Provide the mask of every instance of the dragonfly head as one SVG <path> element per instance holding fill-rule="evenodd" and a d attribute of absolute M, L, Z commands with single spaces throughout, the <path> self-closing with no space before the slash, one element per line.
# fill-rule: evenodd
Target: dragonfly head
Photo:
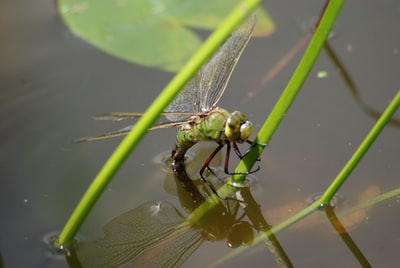
<path fill-rule="evenodd" d="M 239 222 L 234 224 L 227 237 L 227 243 L 228 247 L 232 248 L 236 248 L 243 245 L 247 245 L 248 246 L 252 244 L 254 240 L 254 232 L 251 225 L 247 222 L 245 221 L 241 221 Z"/>
<path fill-rule="evenodd" d="M 235 142 L 241 143 L 245 142 L 249 137 L 251 135 L 252 129 L 252 122 L 248 121 L 246 117 L 242 112 L 236 111 L 229 115 L 225 127 L 225 134 L 228 139 L 232 141 L 237 141 Z"/>

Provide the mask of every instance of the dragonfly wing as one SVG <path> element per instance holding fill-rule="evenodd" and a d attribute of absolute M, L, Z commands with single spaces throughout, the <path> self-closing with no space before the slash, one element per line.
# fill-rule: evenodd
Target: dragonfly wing
<path fill-rule="evenodd" d="M 135 125 L 131 125 L 121 129 L 111 132 L 103 134 L 96 136 L 92 136 L 80 138 L 73 141 L 73 143 L 88 142 L 93 141 L 102 140 L 115 137 L 123 136 L 127 135 L 134 126 Z M 159 129 L 163 128 L 178 127 L 184 124 L 190 123 L 190 120 L 184 120 L 186 121 L 163 122 L 159 124 L 153 126 L 148 129 L 149 130 Z M 188 118 L 188 115 L 186 114 L 185 118 Z M 111 119 L 111 120 L 115 121 L 115 119 Z"/>
<path fill-rule="evenodd" d="M 255 16 L 253 15 L 237 30 L 234 32 L 214 55 L 198 72 L 188 83 L 185 87 L 169 105 L 164 112 L 190 112 L 197 113 L 209 110 L 215 106 L 223 94 L 233 70 L 239 58 L 250 38 L 255 25 Z M 166 115 L 167 119 L 171 121 L 179 121 L 188 118 L 183 115 Z"/>
<path fill-rule="evenodd" d="M 251 36 L 255 26 L 256 16 L 252 15 L 247 21 L 234 32 L 232 34 L 202 69 L 199 85 L 200 93 L 200 108 L 204 111 L 208 111 L 216 106 L 224 92 L 231 75 L 239 59 Z"/>
<path fill-rule="evenodd" d="M 179 229 L 184 221 L 184 216 L 176 209 L 174 205 L 168 202 L 162 202 L 150 201 L 117 217 L 105 225 L 104 229 L 105 237 L 89 243 L 83 243 L 78 247 L 77 252 L 78 257 L 83 267 L 121 267 L 119 266 L 140 267 L 154 265 L 160 267 L 168 267 L 164 265 L 175 259 L 175 264 L 184 261 L 179 259 L 186 254 L 184 250 L 188 250 L 191 254 L 202 242 L 194 243 L 193 236 L 197 234 L 198 241 L 200 234 L 196 232 L 187 225 Z M 171 265 L 170 267 L 176 267 L 176 265 Z"/>
<path fill-rule="evenodd" d="M 107 121 L 105 120 L 114 121 L 120 121 L 124 119 L 131 118 L 137 118 L 142 116 L 144 114 L 142 113 L 123 112 L 112 112 L 110 113 L 97 115 L 93 116 L 93 119 L 96 120 L 102 120 Z"/>
<path fill-rule="evenodd" d="M 103 134 L 96 136 L 92 136 L 80 138 L 73 141 L 73 143 L 87 142 L 101 140 L 116 137 L 127 135 L 133 127 L 133 125 L 132 125 L 125 127 L 116 131 L 111 132 Z"/>
<path fill-rule="evenodd" d="M 95 120 L 112 121 L 120 121 L 125 119 L 138 118 L 144 115 L 144 113 L 126 112 L 112 112 L 110 113 L 102 114 L 93 116 L 94 121 Z M 181 112 L 175 111 L 177 112 L 164 112 L 159 115 L 161 115 L 166 117 L 167 118 L 171 118 L 175 116 L 177 118 L 187 119 L 188 118 L 192 115 L 193 115 L 193 111 L 189 112 Z M 186 120 L 169 120 L 172 121 L 188 121 Z"/>
<path fill-rule="evenodd" d="M 191 112 L 194 114 L 200 112 L 199 105 L 200 93 L 199 89 L 200 75 L 199 77 L 200 72 L 198 72 L 187 84 L 176 97 L 167 107 L 164 111 L 166 112 L 165 116 L 168 120 L 173 121 L 181 121 L 186 119 L 190 116 L 183 114 L 178 114 L 178 112 Z"/>

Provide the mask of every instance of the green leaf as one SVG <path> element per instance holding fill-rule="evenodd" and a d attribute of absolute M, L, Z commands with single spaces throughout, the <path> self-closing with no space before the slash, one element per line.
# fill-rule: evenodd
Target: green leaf
<path fill-rule="evenodd" d="M 112 1 L 90 0 L 58 0 L 58 9 L 64 21 L 72 32 L 94 46 L 114 56 L 127 61 L 149 67 L 154 67 L 173 72 L 178 71 L 203 42 L 189 27 L 208 30 L 214 29 L 228 13 L 240 0 L 221 0 L 217 1 L 205 0 L 200 1 L 194 0 L 116 0 Z M 263 36 L 270 34 L 274 31 L 274 24 L 263 9 L 257 9 L 258 26 L 254 35 Z"/>

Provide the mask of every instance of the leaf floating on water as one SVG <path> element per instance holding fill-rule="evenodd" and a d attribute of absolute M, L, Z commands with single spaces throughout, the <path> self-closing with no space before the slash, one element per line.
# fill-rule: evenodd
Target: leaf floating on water
<path fill-rule="evenodd" d="M 193 0 L 184 2 L 177 0 L 166 1 L 160 0 L 153 1 L 143 0 L 98 1 L 94 0 L 59 0 L 58 5 L 58 10 L 64 21 L 73 33 L 94 46 L 118 58 L 141 65 L 158 68 L 171 72 L 179 70 L 200 45 L 202 41 L 189 27 L 211 30 L 215 28 L 239 0 L 229 0 L 213 1 L 209 0 L 199 1 Z M 263 36 L 268 35 L 274 31 L 274 24 L 263 9 L 257 10 L 258 26 L 254 35 Z"/>

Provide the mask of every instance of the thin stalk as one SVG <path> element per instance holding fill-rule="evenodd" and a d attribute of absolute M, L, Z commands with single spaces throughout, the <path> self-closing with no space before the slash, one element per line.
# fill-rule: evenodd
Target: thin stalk
<path fill-rule="evenodd" d="M 270 114 L 258 133 L 254 141 L 252 150 L 240 161 L 235 171 L 237 173 L 244 170 L 250 170 L 261 154 L 287 112 L 311 70 L 319 54 L 325 43 L 338 15 L 344 0 L 331 0 L 326 7 L 324 12 L 312 38 L 301 60 L 289 82 Z M 231 183 L 243 183 L 247 175 L 242 175 L 238 174 L 231 177 L 230 180 Z"/>
<path fill-rule="evenodd" d="M 331 187 L 326 190 L 322 197 L 314 202 L 303 210 L 265 232 L 260 235 L 255 239 L 254 244 L 260 243 L 270 236 L 292 225 L 298 221 L 306 217 L 322 206 L 320 205 L 329 202 L 333 195 L 341 184 L 342 182 L 335 179 L 336 183 L 332 183 Z M 354 161 L 353 158 L 361 159 L 361 158 L 369 147 L 365 147 L 365 143 L 373 142 L 385 125 L 390 119 L 400 105 L 400 89 L 387 107 L 384 112 L 373 127 L 359 147 L 348 162 Z M 241 247 L 232 252 L 224 258 L 227 259 L 240 254 L 247 248 Z M 399 192 L 399 188 L 384 195 L 384 198 L 388 198 L 389 196 L 393 196 Z M 351 172 L 344 172 L 347 168 L 347 163 L 337 177 L 342 177 L 345 173 L 347 177 Z M 376 198 L 371 201 L 374 203 L 381 201 L 381 198 Z M 356 209 L 363 208 L 357 206 Z"/>
<path fill-rule="evenodd" d="M 261 154 L 265 146 L 271 138 L 281 121 L 284 117 L 312 68 L 336 20 L 344 1 L 342 0 L 331 0 L 325 8 L 320 21 L 310 42 L 301 60 L 289 82 L 258 134 L 254 141 L 252 150 L 241 160 L 235 170 L 237 172 L 245 170 L 250 170 Z M 318 208 L 320 204 L 315 202 L 305 209 L 292 217 L 273 228 L 261 234 L 254 242 L 258 243 L 266 240 L 276 232 L 281 230 L 291 225 L 307 216 Z M 223 198 L 230 195 L 234 189 L 231 185 L 237 183 L 243 183 L 247 175 L 238 174 L 231 177 L 228 182 L 218 190 L 218 195 Z M 246 248 L 242 247 L 231 252 L 226 258 L 230 258 L 241 253 Z M 197 216 L 197 208 L 193 215 Z M 199 211 L 204 208 L 200 205 Z"/>
<path fill-rule="evenodd" d="M 398 108 L 400 104 L 400 91 L 398 91 L 393 100 L 385 110 L 371 130 L 363 141 L 349 160 L 328 188 L 317 202 L 320 202 L 321 204 L 328 203 L 339 189 L 367 151 L 388 122 L 391 118 L 394 113 Z"/>
<path fill-rule="evenodd" d="M 157 119 L 159 115 L 173 98 L 177 95 L 179 91 L 197 71 L 202 65 L 214 52 L 238 25 L 243 22 L 245 18 L 255 10 L 261 0 L 242 0 L 236 7 L 224 20 L 221 24 L 210 36 L 202 46 L 174 78 L 170 82 L 149 107 L 141 119 L 136 124 L 110 157 L 99 172 L 82 198 L 70 217 L 55 243 L 56 247 L 61 248 L 70 243 L 92 208 L 104 190 L 131 152 L 137 145 L 147 131 L 154 123 Z"/>
<path fill-rule="evenodd" d="M 265 236 L 269 236 L 278 232 L 290 226 L 296 222 L 307 216 L 316 210 L 321 207 L 321 204 L 325 204 L 329 202 L 333 196 L 362 157 L 387 123 L 400 105 L 400 89 L 391 102 L 387 107 L 384 112 L 370 131 L 364 140 L 355 152 L 348 162 L 322 196 L 322 197 L 314 202 L 309 206 L 303 210 L 269 230 L 268 232 L 264 233 L 258 237 L 255 242 L 261 242 Z"/>
<path fill-rule="evenodd" d="M 365 201 L 353 207 L 346 211 L 343 215 L 351 214 L 352 213 L 358 210 L 367 208 L 368 207 L 372 206 L 381 202 L 386 201 L 386 200 L 400 195 L 400 188 L 396 188 L 373 198 Z"/>

